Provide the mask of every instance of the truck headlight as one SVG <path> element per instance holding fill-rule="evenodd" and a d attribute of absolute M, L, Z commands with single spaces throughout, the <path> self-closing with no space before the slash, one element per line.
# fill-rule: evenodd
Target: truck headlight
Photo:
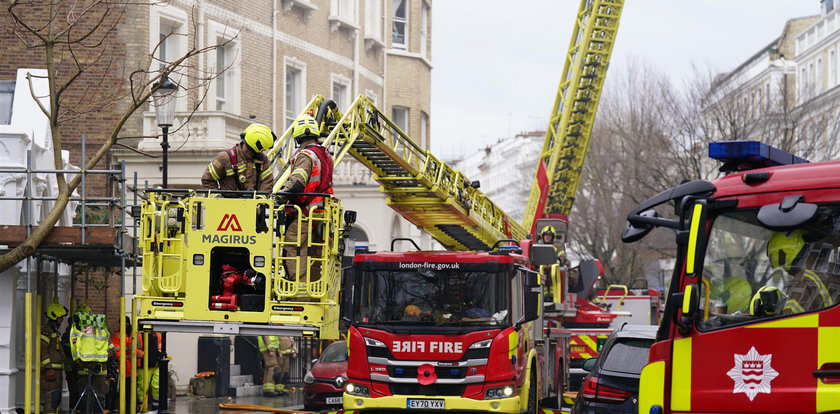
<path fill-rule="evenodd" d="M 356 396 L 367 397 L 371 396 L 368 387 L 352 383 L 346 383 L 345 390 L 348 394 Z"/>
<path fill-rule="evenodd" d="M 514 388 L 510 384 L 505 386 L 499 387 L 488 388 L 485 393 L 485 400 L 493 399 L 497 399 L 506 398 L 513 396 L 514 392 Z"/>
<path fill-rule="evenodd" d="M 471 344 L 468 349 L 485 349 L 490 348 L 490 347 L 492 343 L 492 339 L 489 339 L 481 341 Z"/>
<path fill-rule="evenodd" d="M 364 339 L 365 343 L 367 346 L 380 347 L 386 347 L 385 343 L 376 339 L 365 337 Z"/>

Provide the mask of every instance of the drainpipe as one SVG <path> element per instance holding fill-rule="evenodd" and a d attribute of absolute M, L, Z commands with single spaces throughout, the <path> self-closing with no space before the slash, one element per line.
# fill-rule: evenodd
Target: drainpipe
<path fill-rule="evenodd" d="M 271 102 L 272 106 L 271 111 L 271 126 L 272 130 L 276 130 L 277 97 L 277 62 L 276 43 L 277 21 L 278 8 L 277 7 L 277 0 L 272 0 L 272 32 L 271 37 L 272 41 L 271 58 L 272 73 L 271 84 Z"/>
<path fill-rule="evenodd" d="M 203 50 L 207 45 L 206 37 L 205 8 L 205 0 L 198 0 L 197 5 L 197 41 L 199 50 Z M 198 59 L 198 73 L 203 75 L 205 69 L 207 56 L 206 55 Z M 201 104 L 204 110 L 208 110 L 210 108 L 208 105 L 208 99 L 204 99 Z"/>
<path fill-rule="evenodd" d="M 387 105 L 388 101 L 387 96 L 387 53 L 389 48 L 387 44 L 381 49 L 382 57 L 382 70 L 381 74 L 382 78 L 382 92 L 381 90 L 382 98 L 381 105 L 379 105 L 380 110 L 386 111 L 386 115 L 390 115 L 387 110 L 388 109 Z M 384 2 L 380 4 L 383 11 L 381 19 L 382 21 L 381 27 L 383 28 L 380 32 L 383 42 L 386 42 L 385 37 L 382 32 L 387 26 L 387 10 L 386 5 Z"/>
<path fill-rule="evenodd" d="M 354 29 L 353 71 L 353 88 L 351 102 L 359 95 L 360 91 L 359 83 L 360 73 L 360 40 L 362 36 L 361 30 L 358 27 Z"/>

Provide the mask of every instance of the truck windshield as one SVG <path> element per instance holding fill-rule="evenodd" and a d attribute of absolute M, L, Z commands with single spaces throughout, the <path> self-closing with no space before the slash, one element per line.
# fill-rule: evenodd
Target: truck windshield
<path fill-rule="evenodd" d="M 705 330 L 741 323 L 825 309 L 840 302 L 840 205 L 822 205 L 813 219 L 800 228 L 786 231 L 773 231 L 762 226 L 756 218 L 758 210 L 743 210 L 721 214 L 715 218 L 709 237 L 704 260 L 701 289 L 701 307 L 698 328 Z"/>
<path fill-rule="evenodd" d="M 510 281 L 507 273 L 423 270 L 361 271 L 356 283 L 357 295 L 354 317 L 356 323 L 371 324 L 472 326 L 493 326 L 508 325 L 510 317 L 509 292 Z"/>

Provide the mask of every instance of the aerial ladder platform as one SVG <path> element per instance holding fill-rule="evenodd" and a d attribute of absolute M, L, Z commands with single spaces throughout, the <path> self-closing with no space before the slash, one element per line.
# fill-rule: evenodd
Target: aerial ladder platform
<path fill-rule="evenodd" d="M 410 222 L 431 235 L 448 250 L 490 250 L 497 241 L 503 239 L 523 240 L 528 233 L 478 189 L 478 185 L 416 143 L 366 97 L 361 94 L 343 114 L 335 109 L 319 110 L 325 120 L 319 120 L 330 131 L 322 143 L 333 155 L 335 165 L 341 163 L 348 155 L 361 163 L 374 173 L 373 179 L 380 184 L 380 190 L 386 197 L 387 204 Z M 286 148 L 283 159 L 288 159 L 291 137 L 283 136 L 279 147 Z M 320 106 L 334 107 L 319 94 L 312 100 Z M 274 186 L 277 191 L 288 176 L 287 170 Z M 281 152 L 271 152 L 269 156 L 277 156 Z"/>
<path fill-rule="evenodd" d="M 337 336 L 338 294 L 342 240 L 351 223 L 345 218 L 339 200 L 331 197 L 323 214 L 307 218 L 327 229 L 325 239 L 310 247 L 320 252 L 303 263 L 285 253 L 283 207 L 272 195 L 255 193 L 229 198 L 217 192 L 199 191 L 180 192 L 161 189 L 150 191 L 142 209 L 140 245 L 143 252 L 143 294 L 138 296 L 141 318 L 170 330 L 185 330 L 194 321 L 196 331 L 206 331 L 209 325 L 217 333 L 245 333 L 236 329 L 280 329 L 285 334 L 317 335 L 328 340 Z M 539 218 L 560 218 L 565 222 L 573 203 L 624 1 L 584 0 L 581 5 L 540 157 L 523 224 L 518 224 L 488 198 L 468 178 L 418 145 L 367 98 L 361 95 L 344 112 L 318 94 L 306 106 L 302 113 L 316 114 L 325 135 L 322 143 L 332 154 L 337 165 L 349 155 L 371 170 L 389 206 L 451 250 L 489 250 L 501 239 L 521 240 L 534 233 Z M 258 264 L 265 279 L 262 291 L 247 299 L 255 311 L 215 309 L 211 297 L 216 295 L 221 264 L 225 259 L 214 259 L 214 252 L 244 268 L 253 268 Z M 291 172 L 283 164 L 295 150 L 289 127 L 267 154 L 281 172 L 273 191 L 277 191 Z M 291 264 L 306 269 L 300 274 L 307 275 L 314 265 L 320 267 L 324 277 L 310 282 L 300 277 L 290 280 L 284 267 Z M 224 246 L 234 240 L 251 242 L 259 254 Z M 200 300 L 186 300 L 188 291 Z M 559 280 L 553 285 L 559 289 L 563 284 Z"/>

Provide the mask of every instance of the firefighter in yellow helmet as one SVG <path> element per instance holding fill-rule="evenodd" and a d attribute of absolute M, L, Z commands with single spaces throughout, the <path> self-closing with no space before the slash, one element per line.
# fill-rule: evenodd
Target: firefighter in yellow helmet
<path fill-rule="evenodd" d="M 332 182 L 333 174 L 333 159 L 327 150 L 319 144 L 320 129 L 316 121 L 311 115 L 303 114 L 293 122 L 293 137 L 299 148 L 292 156 L 288 164 L 292 174 L 280 189 L 280 201 L 287 201 L 286 216 L 287 227 L 284 241 L 289 244 L 283 247 L 285 257 L 294 257 L 300 260 L 286 260 L 285 265 L 289 280 L 314 281 L 320 279 L 320 267 L 313 265 L 309 279 L 306 270 L 309 253 L 309 235 L 308 222 L 296 219 L 298 214 L 308 216 L 312 213 L 317 213 L 323 206 L 324 197 L 318 194 L 333 194 Z M 321 242 L 323 238 L 322 228 L 315 228 L 311 230 L 312 242 Z"/>
<path fill-rule="evenodd" d="M 750 313 L 755 316 L 762 317 L 774 316 L 781 315 L 785 307 L 787 301 L 787 297 L 782 291 L 775 287 L 771 286 L 763 286 L 753 296 L 750 303 Z"/>
<path fill-rule="evenodd" d="M 767 244 L 767 254 L 773 267 L 782 268 L 793 277 L 792 286 L 789 290 L 790 296 L 785 306 L 786 310 L 792 313 L 796 313 L 825 308 L 832 305 L 833 301 L 821 275 L 806 267 L 807 258 L 810 245 L 805 239 L 806 232 L 801 229 L 790 231 L 773 233 Z"/>
<path fill-rule="evenodd" d="M 539 239 L 539 243 L 548 244 L 554 244 L 556 236 L 556 231 L 554 227 L 549 225 L 545 225 L 540 231 Z"/>
<path fill-rule="evenodd" d="M 64 365 L 64 355 L 61 340 L 61 334 L 59 330 L 64 318 L 69 311 L 56 301 L 46 307 L 45 314 L 46 320 L 41 330 L 40 352 L 41 358 L 41 371 L 40 375 L 41 399 L 46 413 L 57 413 L 61 402 L 63 381 L 62 376 Z"/>
<path fill-rule="evenodd" d="M 274 182 L 271 166 L 265 151 L 271 148 L 276 140 L 276 135 L 268 126 L 254 123 L 250 125 L 240 134 L 241 140 L 238 144 L 217 154 L 207 167 L 201 179 L 203 188 L 211 190 L 255 190 L 265 192 L 271 192 Z"/>

